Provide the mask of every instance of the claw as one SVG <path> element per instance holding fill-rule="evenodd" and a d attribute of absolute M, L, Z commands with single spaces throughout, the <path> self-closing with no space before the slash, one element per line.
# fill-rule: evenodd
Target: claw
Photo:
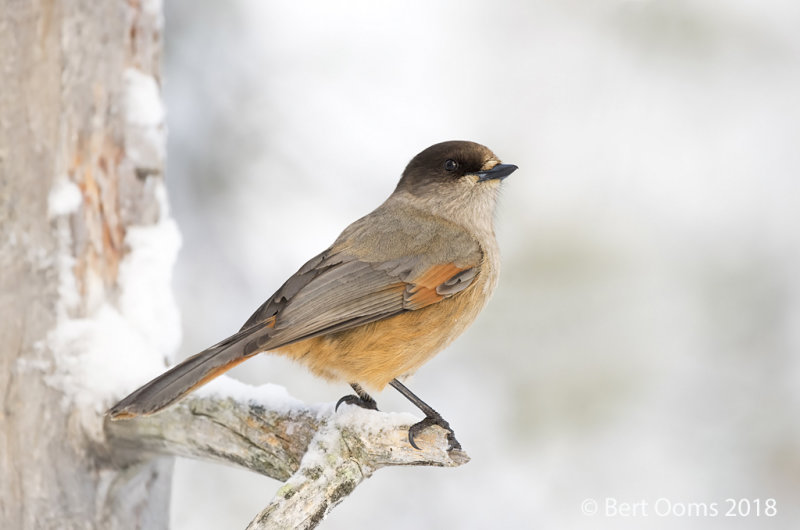
<path fill-rule="evenodd" d="M 447 421 L 440 416 L 427 416 L 421 421 L 411 426 L 408 432 L 408 438 L 410 445 L 416 449 L 420 450 L 414 440 L 417 435 L 430 426 L 437 425 L 448 431 L 447 439 L 449 444 L 448 451 L 455 449 L 461 450 L 461 446 L 455 437 L 454 432 Z"/>
<path fill-rule="evenodd" d="M 368 399 L 370 400 L 364 399 L 356 395 L 345 395 L 336 402 L 335 411 L 338 411 L 339 406 L 344 403 L 351 405 L 355 405 L 365 409 L 374 410 L 378 411 L 376 400 Z"/>

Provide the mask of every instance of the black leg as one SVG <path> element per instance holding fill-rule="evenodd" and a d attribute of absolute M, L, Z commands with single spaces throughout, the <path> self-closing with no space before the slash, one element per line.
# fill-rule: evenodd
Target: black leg
<path fill-rule="evenodd" d="M 449 450 L 456 449 L 462 449 L 455 437 L 454 432 L 447 421 L 444 420 L 440 414 L 422 400 L 396 379 L 393 379 L 389 384 L 397 390 L 423 412 L 426 416 L 423 420 L 411 426 L 408 435 L 409 442 L 414 448 L 419 449 L 419 447 L 415 444 L 414 439 L 418 434 L 428 427 L 436 424 L 449 432 L 447 437 L 449 444 Z"/>
<path fill-rule="evenodd" d="M 347 395 L 342 397 L 336 404 L 335 410 L 338 410 L 339 406 L 343 403 L 354 405 L 367 409 L 378 410 L 376 401 L 357 383 L 349 383 L 357 395 Z"/>

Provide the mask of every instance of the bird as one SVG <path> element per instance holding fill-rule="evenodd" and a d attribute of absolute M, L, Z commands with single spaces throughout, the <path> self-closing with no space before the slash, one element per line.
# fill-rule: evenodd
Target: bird
<path fill-rule="evenodd" d="M 377 403 L 369 393 L 392 386 L 423 412 L 426 418 L 408 428 L 408 442 L 417 450 L 416 435 L 434 424 L 448 432 L 449 450 L 461 447 L 449 422 L 402 383 L 470 326 L 496 288 L 501 261 L 494 228 L 495 213 L 502 181 L 519 167 L 501 162 L 490 149 L 476 142 L 455 140 L 438 143 L 425 149 L 410 160 L 393 192 L 375 210 L 349 225 L 329 247 L 308 261 L 253 313 L 238 332 L 180 363 L 128 395 L 106 412 L 113 421 L 156 413 L 226 371 L 260 353 L 280 354 L 300 363 L 321 378 L 348 383 L 355 393 L 340 398 L 335 407 L 346 404 L 377 410 Z"/>

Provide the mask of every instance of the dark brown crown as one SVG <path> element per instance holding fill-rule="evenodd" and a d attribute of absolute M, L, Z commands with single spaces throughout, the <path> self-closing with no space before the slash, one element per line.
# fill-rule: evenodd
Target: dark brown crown
<path fill-rule="evenodd" d="M 432 184 L 452 182 L 468 174 L 473 174 L 481 171 L 489 160 L 496 159 L 491 150 L 480 144 L 468 141 L 449 141 L 436 144 L 426 149 L 414 157 L 407 166 L 397 188 L 414 193 L 422 191 Z"/>

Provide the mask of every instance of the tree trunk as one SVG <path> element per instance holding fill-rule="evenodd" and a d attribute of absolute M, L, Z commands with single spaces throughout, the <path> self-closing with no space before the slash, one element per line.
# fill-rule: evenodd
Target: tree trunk
<path fill-rule="evenodd" d="M 86 329 L 101 308 L 108 316 L 120 305 L 119 268 L 129 253 L 128 228 L 163 221 L 156 195 L 161 185 L 164 147 L 159 82 L 162 17 L 160 1 L 145 0 L 0 0 L 0 231 L 0 523 L 6 529 L 48 528 L 167 528 L 171 461 L 163 458 L 121 469 L 108 465 L 102 448 L 102 404 L 71 391 L 86 383 L 85 347 L 65 348 L 71 342 L 52 333 L 67 330 L 76 344 L 91 338 Z"/>

